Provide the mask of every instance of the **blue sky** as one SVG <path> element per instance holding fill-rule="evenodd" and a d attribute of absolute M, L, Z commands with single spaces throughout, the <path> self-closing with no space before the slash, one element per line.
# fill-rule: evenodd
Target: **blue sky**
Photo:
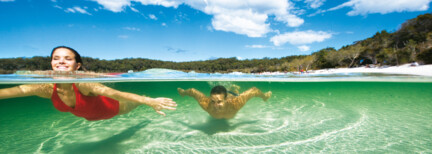
<path fill-rule="evenodd" d="M 278 58 L 293 55 L 307 55 L 327 47 L 334 47 L 338 49 L 343 46 L 373 36 L 377 31 L 385 30 L 392 32 L 396 31 L 403 22 L 422 14 L 431 13 L 431 0 L 253 0 L 0 0 L 0 58 L 48 56 L 53 48 L 60 45 L 65 45 L 74 48 L 83 56 L 110 60 L 128 58 L 144 58 L 168 61 L 191 61 L 233 57 L 240 59 L 268 58 Z"/>

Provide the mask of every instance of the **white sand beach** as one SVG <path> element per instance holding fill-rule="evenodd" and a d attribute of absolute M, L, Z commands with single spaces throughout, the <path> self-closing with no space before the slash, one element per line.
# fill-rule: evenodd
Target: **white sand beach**
<path fill-rule="evenodd" d="M 406 64 L 398 66 L 380 67 L 373 67 L 369 68 L 367 67 L 347 68 L 327 69 L 317 70 L 313 70 L 307 72 L 309 73 L 325 74 L 340 73 L 376 73 L 397 74 L 402 74 L 415 75 L 428 76 L 432 76 L 432 65 L 419 65 Z"/>

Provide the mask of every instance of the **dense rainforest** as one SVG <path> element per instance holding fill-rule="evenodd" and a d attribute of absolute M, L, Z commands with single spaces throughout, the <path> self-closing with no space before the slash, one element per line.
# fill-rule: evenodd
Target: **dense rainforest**
<path fill-rule="evenodd" d="M 88 71 L 101 72 L 126 72 L 129 70 L 138 71 L 142 71 L 153 68 L 164 68 L 185 71 L 208 72 L 244 72 L 249 73 L 270 71 L 272 72 L 279 71 L 283 72 L 316 69 L 334 68 L 343 67 L 356 67 L 366 65 L 373 65 L 377 66 L 390 65 L 399 65 L 412 62 L 417 62 L 421 64 L 432 64 L 432 14 L 428 13 L 409 20 L 403 23 L 399 29 L 394 32 L 381 31 L 369 38 L 354 42 L 337 50 L 331 47 L 320 50 L 309 55 L 299 55 L 276 58 L 270 58 L 239 60 L 235 58 L 221 58 L 213 60 L 182 62 L 175 62 L 155 60 L 140 58 L 130 58 L 114 60 L 104 60 L 88 57 L 83 57 L 83 62 L 85 67 Z M 12 58 L 0 59 L 0 73 L 5 74 L 13 73 L 18 70 L 51 70 L 50 62 L 50 57 L 43 57 L 37 56 L 30 58 Z"/>

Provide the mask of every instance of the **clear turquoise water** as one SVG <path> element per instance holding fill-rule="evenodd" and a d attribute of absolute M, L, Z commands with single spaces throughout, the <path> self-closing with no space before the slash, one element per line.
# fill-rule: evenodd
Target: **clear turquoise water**
<path fill-rule="evenodd" d="M 369 81 L 337 81 L 295 82 L 239 81 L 226 82 L 210 81 L 167 81 L 111 82 L 106 85 L 119 90 L 155 97 L 171 97 L 178 103 L 177 111 L 166 111 L 167 117 L 159 116 L 150 107 L 142 106 L 128 114 L 119 116 L 109 120 L 97 121 L 90 121 L 57 111 L 48 99 L 33 97 L 6 99 L 0 100 L 0 153 L 176 153 L 257 153 L 261 152 L 280 153 L 432 153 L 432 82 L 406 82 L 402 81 L 397 82 Z M 272 91 L 273 95 L 267 103 L 258 98 L 251 99 L 232 120 L 213 120 L 191 97 L 180 97 L 176 91 L 177 87 L 186 88 L 195 88 L 208 94 L 214 84 L 236 84 L 242 87 L 241 91 L 254 86 L 264 91 Z M 15 85 L 2 83 L 0 88 L 10 87 Z"/>

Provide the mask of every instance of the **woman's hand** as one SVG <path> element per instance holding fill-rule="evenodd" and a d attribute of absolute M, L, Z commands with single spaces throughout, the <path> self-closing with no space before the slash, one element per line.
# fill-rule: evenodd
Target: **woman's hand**
<path fill-rule="evenodd" d="M 169 98 L 160 97 L 158 98 L 151 98 L 149 99 L 149 103 L 148 105 L 152 107 L 157 113 L 164 116 L 166 115 L 165 113 L 160 110 L 164 109 L 171 110 L 176 110 L 176 108 L 174 108 L 178 105 L 173 100 Z"/>

